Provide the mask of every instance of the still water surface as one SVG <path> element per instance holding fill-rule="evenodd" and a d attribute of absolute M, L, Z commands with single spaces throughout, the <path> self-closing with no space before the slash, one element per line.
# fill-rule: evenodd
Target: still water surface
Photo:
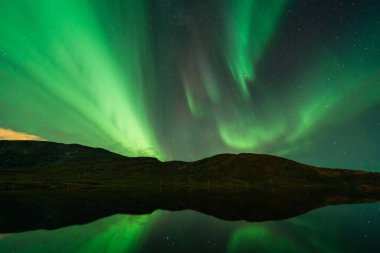
<path fill-rule="evenodd" d="M 144 252 L 192 252 L 335 252 L 380 252 L 380 203 L 368 204 L 332 206 L 318 209 L 297 217 L 280 221 L 256 222 L 234 221 L 225 221 L 200 213 L 192 211 L 180 211 L 176 212 L 158 211 L 148 215 L 115 215 L 84 225 L 72 226 L 50 231 L 41 230 L 12 234 L 0 234 L 0 252 Z"/>

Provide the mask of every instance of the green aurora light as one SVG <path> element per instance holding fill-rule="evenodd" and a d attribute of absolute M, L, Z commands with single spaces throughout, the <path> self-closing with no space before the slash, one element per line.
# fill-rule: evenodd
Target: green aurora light
<path fill-rule="evenodd" d="M 372 134 L 377 132 L 376 117 L 368 114 L 380 105 L 380 54 L 379 50 L 380 30 L 376 9 L 367 8 L 365 13 L 356 13 L 354 7 L 346 6 L 339 15 L 332 16 L 314 6 L 309 9 L 295 1 L 229 1 L 182 2 L 178 0 L 140 1 L 67 0 L 63 1 L 33 0 L 4 1 L 0 13 L 0 128 L 33 134 L 47 140 L 101 147 L 130 156 L 154 156 L 164 160 L 176 159 L 193 160 L 223 152 L 250 152 L 280 155 L 306 162 L 314 162 L 312 156 L 304 156 L 316 152 L 329 157 L 331 166 L 343 166 L 340 156 L 330 157 L 341 149 L 354 154 L 356 142 L 369 143 L 371 150 L 375 150 L 378 142 L 365 140 L 369 136 L 362 129 L 366 126 Z M 336 143 L 336 139 L 348 141 L 348 145 L 325 148 L 328 143 Z M 341 19 L 351 24 L 347 27 Z"/>

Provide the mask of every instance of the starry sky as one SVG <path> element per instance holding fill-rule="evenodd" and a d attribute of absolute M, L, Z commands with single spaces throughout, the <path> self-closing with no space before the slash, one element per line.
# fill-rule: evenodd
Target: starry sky
<path fill-rule="evenodd" d="M 233 153 L 246 152 L 274 154 L 314 165 L 380 171 L 380 2 L 376 0 L 318 0 L 192 0 L 66 0 L 62 1 L 40 0 L 3 1 L 0 11 L 0 139 L 36 139 L 101 147 L 128 156 L 155 156 L 162 160 L 194 160 L 220 153 Z"/>

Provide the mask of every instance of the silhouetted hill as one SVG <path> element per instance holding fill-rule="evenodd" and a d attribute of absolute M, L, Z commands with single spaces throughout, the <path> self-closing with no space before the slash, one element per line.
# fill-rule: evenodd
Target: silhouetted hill
<path fill-rule="evenodd" d="M 177 210 L 192 209 L 224 219 L 257 221 L 282 219 L 292 217 L 322 206 L 334 204 L 349 203 L 372 202 L 380 200 L 380 174 L 360 171 L 319 168 L 302 164 L 286 159 L 268 155 L 246 154 L 222 154 L 192 162 L 183 162 L 179 161 L 163 162 L 150 157 L 129 158 L 102 149 L 40 141 L 0 141 L 0 232 L 13 232 L 44 228 L 49 229 L 88 222 L 117 213 L 133 213 L 140 214 L 149 213 L 157 209 Z"/>
<path fill-rule="evenodd" d="M 61 144 L 52 142 L 38 141 L 0 141 L 0 157 L 2 157 L 0 164 L 0 168 L 27 168 L 56 166 L 60 164 L 71 163 L 89 162 L 93 160 L 105 162 L 106 161 L 111 162 L 114 160 L 126 161 L 132 159 L 127 157 L 122 156 L 100 148 L 91 148 L 76 144 Z M 159 161 L 155 158 L 132 158 L 135 159 L 153 161 Z"/>

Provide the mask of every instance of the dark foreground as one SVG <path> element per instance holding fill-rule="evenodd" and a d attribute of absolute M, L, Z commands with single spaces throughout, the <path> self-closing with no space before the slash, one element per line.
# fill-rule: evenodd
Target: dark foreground
<path fill-rule="evenodd" d="M 236 155 L 228 154 L 219 155 L 194 162 L 162 162 L 153 158 L 128 158 L 104 150 L 75 145 L 68 145 L 46 142 L 20 141 L 0 141 L 0 233 L 6 233 L 40 229 L 52 229 L 77 224 L 82 224 L 117 213 L 140 214 L 150 213 L 158 209 L 173 210 L 191 209 L 227 220 L 239 220 L 258 221 L 286 219 L 326 205 L 350 203 L 375 202 L 380 200 L 380 174 L 357 171 L 317 168 L 281 158 L 267 155 L 243 154 Z"/>

